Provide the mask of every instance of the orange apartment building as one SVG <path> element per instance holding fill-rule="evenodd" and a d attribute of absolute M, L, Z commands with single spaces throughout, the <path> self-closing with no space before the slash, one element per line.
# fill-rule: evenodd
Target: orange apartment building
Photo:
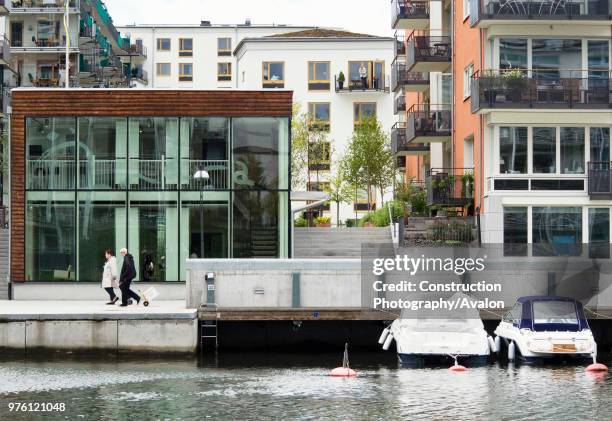
<path fill-rule="evenodd" d="M 610 154 L 610 130 L 612 126 L 612 0 L 391 0 L 392 21 L 398 40 L 393 72 L 398 123 L 392 128 L 392 144 L 408 180 L 423 184 L 427 190 L 429 203 L 464 213 L 480 213 L 482 242 L 512 244 L 509 254 L 526 256 L 573 255 L 581 253 L 583 243 L 602 245 L 588 248 L 608 257 L 611 234 L 610 213 L 612 206 L 612 168 Z"/>

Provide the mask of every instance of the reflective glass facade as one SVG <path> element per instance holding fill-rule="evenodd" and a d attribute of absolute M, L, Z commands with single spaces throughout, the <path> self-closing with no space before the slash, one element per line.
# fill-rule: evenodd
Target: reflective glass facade
<path fill-rule="evenodd" d="M 83 117 L 73 118 L 30 117 L 25 120 L 26 148 L 25 280 L 42 281 L 100 281 L 105 250 L 126 247 L 135 258 L 139 281 L 179 281 L 185 278 L 184 262 L 188 258 L 262 258 L 289 257 L 290 118 L 267 117 L 211 118 L 154 117 L 148 118 Z M 210 177 L 205 181 L 194 178 L 195 173 L 204 169 Z"/>

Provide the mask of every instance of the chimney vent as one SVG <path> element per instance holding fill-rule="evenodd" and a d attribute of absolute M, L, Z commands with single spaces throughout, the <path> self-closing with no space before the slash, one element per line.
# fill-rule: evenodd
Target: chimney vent
<path fill-rule="evenodd" d="M 207 20 L 202 20 L 201 23 L 201 27 L 210 27 L 211 25 L 211 21 Z"/>
<path fill-rule="evenodd" d="M 251 26 L 251 19 L 249 18 L 248 17 L 245 21 L 245 25 L 247 26 Z"/>

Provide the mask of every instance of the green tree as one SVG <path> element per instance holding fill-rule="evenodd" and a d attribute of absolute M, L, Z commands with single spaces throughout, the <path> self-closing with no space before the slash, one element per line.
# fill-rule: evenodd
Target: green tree
<path fill-rule="evenodd" d="M 394 158 L 391 151 L 389 138 L 376 118 L 370 117 L 360 121 L 356 126 L 347 148 L 342 164 L 343 173 L 346 180 L 351 184 L 367 188 L 368 202 L 368 208 L 372 202 L 372 188 L 377 188 L 383 198 L 385 189 L 392 185 L 395 174 Z"/>
<path fill-rule="evenodd" d="M 325 190 L 330 196 L 330 202 L 336 203 L 337 219 L 337 226 L 340 226 L 340 213 L 339 209 L 341 203 L 350 203 L 353 195 L 353 190 L 351 186 L 344 177 L 343 171 L 337 169 L 332 175 L 329 180 L 329 186 Z"/>

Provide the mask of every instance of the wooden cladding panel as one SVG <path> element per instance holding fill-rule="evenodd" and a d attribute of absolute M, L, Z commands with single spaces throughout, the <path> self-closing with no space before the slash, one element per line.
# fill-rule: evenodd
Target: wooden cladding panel
<path fill-rule="evenodd" d="M 16 282 L 25 281 L 25 118 L 29 116 L 61 116 L 170 117 L 212 117 L 216 116 L 237 117 L 255 116 L 260 117 L 290 117 L 292 113 L 292 105 L 293 95 L 291 91 L 214 91 L 103 89 L 88 90 L 34 89 L 12 90 L 11 146 L 11 281 Z"/>

